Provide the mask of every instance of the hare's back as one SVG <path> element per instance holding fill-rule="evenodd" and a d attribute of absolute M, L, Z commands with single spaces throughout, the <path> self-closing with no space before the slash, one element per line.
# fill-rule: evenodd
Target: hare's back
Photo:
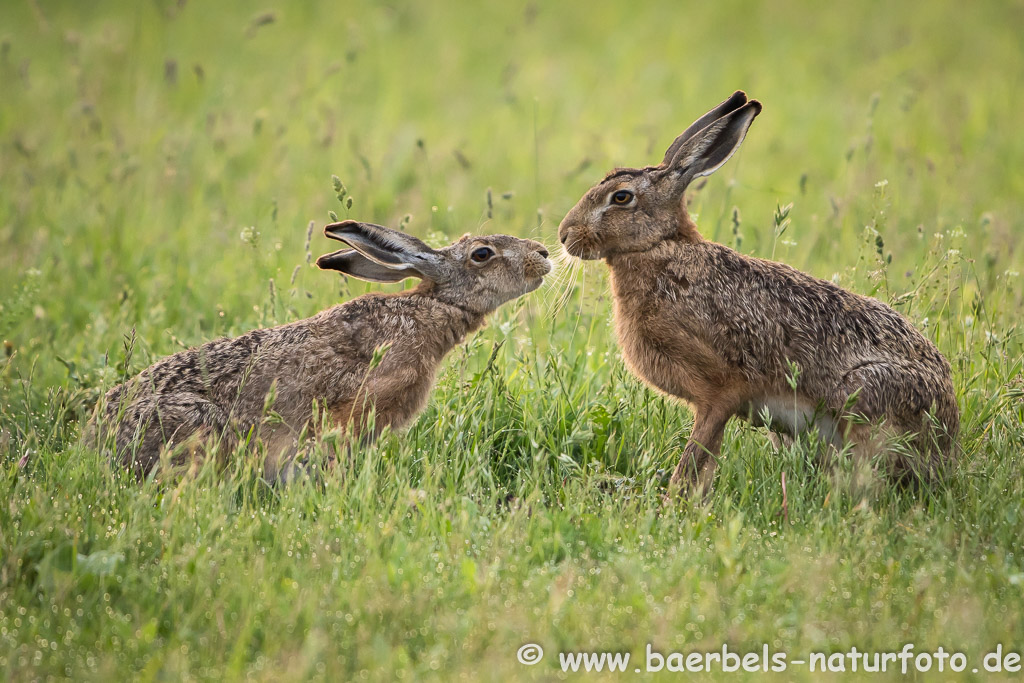
<path fill-rule="evenodd" d="M 776 322 L 785 329 L 789 337 L 797 336 L 819 347 L 838 346 L 837 350 L 861 350 L 866 348 L 892 352 L 903 359 L 926 360 L 938 354 L 934 346 L 902 315 L 880 300 L 848 291 L 830 281 L 817 278 L 783 263 L 745 256 L 718 244 L 710 257 L 712 263 L 709 271 L 727 274 L 732 286 L 722 286 L 723 290 L 733 289 L 738 300 L 736 308 L 741 314 L 745 311 L 756 311 L 762 318 Z"/>
<path fill-rule="evenodd" d="M 722 245 L 706 242 L 690 253 L 683 253 L 666 271 L 671 280 L 683 283 L 665 312 L 685 337 L 698 337 L 721 356 L 722 361 L 758 384 L 788 376 L 793 362 L 799 367 L 803 381 L 822 389 L 831 385 L 849 369 L 865 361 L 893 359 L 919 368 L 922 373 L 949 376 L 949 366 L 932 343 L 904 317 L 881 301 L 850 292 L 831 282 L 814 277 L 782 263 L 744 256 Z"/>
<path fill-rule="evenodd" d="M 129 381 L 112 389 L 107 396 L 108 404 L 115 404 L 126 398 L 130 400 L 149 395 L 193 394 L 202 396 L 219 404 L 237 399 L 237 394 L 244 384 L 256 387 L 265 375 L 278 375 L 277 365 L 299 362 L 302 357 L 301 349 L 311 333 L 306 327 L 293 324 L 275 328 L 254 330 L 234 338 L 222 338 L 176 353 L 157 362 Z"/>

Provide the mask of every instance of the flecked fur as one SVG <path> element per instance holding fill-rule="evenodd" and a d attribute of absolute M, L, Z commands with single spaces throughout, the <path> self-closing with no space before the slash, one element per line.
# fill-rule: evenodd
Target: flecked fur
<path fill-rule="evenodd" d="M 535 289 L 551 267 L 542 244 L 507 236 L 466 237 L 444 249 L 434 250 L 414 238 L 382 227 L 348 221 L 326 227 L 327 235 L 356 247 L 320 257 L 317 265 L 378 281 L 396 281 L 413 275 L 425 278 L 417 287 L 396 294 L 366 294 L 306 319 L 268 329 L 257 329 L 236 338 L 216 340 L 165 358 L 107 394 L 103 423 L 113 428 L 117 459 L 141 473 L 149 472 L 167 449 L 220 437 L 222 452 L 230 452 L 241 438 L 260 442 L 266 449 L 268 475 L 279 476 L 297 452 L 300 435 L 314 424 L 314 404 L 328 411 L 329 422 L 366 441 L 374 439 L 386 425 L 396 430 L 408 424 L 424 406 L 441 360 L 501 304 Z M 483 248 L 493 255 L 479 264 L 471 256 Z M 375 350 L 387 345 L 386 351 L 371 370 Z M 365 425 L 372 408 L 375 416 L 372 434 Z"/>
<path fill-rule="evenodd" d="M 733 155 L 762 106 L 738 91 L 676 138 L 661 164 L 639 169 L 617 169 L 588 191 L 561 223 L 558 236 L 570 254 L 585 259 L 604 259 L 610 270 L 616 330 L 627 366 L 651 387 L 688 403 L 695 413 L 694 429 L 671 481 L 707 490 L 715 472 L 725 425 L 733 415 L 753 420 L 788 434 L 817 426 L 822 437 L 839 447 L 849 439 L 858 455 L 869 456 L 879 452 L 878 425 L 891 435 L 909 435 L 915 452 L 893 456 L 893 466 L 901 472 L 931 473 L 952 457 L 960 421 L 948 361 L 908 320 L 881 301 L 850 292 L 781 263 L 748 256 L 702 238 L 686 209 L 683 190 L 696 177 L 713 172 Z M 633 198 L 620 206 L 615 197 L 623 191 Z M 796 392 L 789 386 L 794 367 L 798 371 Z"/>

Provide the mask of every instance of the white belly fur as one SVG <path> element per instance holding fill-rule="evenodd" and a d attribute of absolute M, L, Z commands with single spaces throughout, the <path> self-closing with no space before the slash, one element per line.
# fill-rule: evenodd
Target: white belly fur
<path fill-rule="evenodd" d="M 838 425 L 834 418 L 815 404 L 795 396 L 775 396 L 751 403 L 751 418 L 754 423 L 787 433 L 792 436 L 817 428 L 820 438 L 841 448 L 842 440 Z"/>

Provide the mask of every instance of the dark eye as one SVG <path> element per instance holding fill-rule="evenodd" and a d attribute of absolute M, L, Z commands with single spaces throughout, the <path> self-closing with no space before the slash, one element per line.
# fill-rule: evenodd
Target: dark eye
<path fill-rule="evenodd" d="M 480 247 L 471 252 L 471 258 L 474 262 L 483 263 L 493 256 L 495 252 L 490 247 Z"/>
<path fill-rule="evenodd" d="M 631 191 L 625 190 L 619 190 L 611 195 L 611 203 L 618 205 L 624 205 L 629 203 L 634 199 L 634 195 Z"/>

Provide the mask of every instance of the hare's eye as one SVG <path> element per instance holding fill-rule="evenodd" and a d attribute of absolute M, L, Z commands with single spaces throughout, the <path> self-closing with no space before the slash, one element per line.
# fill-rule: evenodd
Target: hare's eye
<path fill-rule="evenodd" d="M 617 205 L 625 205 L 633 201 L 634 195 L 631 191 L 625 190 L 620 190 L 615 192 L 611 196 L 611 203 Z"/>
<path fill-rule="evenodd" d="M 471 254 L 471 258 L 474 262 L 481 263 L 485 262 L 493 256 L 495 252 L 490 247 L 481 247 L 474 250 Z"/>

